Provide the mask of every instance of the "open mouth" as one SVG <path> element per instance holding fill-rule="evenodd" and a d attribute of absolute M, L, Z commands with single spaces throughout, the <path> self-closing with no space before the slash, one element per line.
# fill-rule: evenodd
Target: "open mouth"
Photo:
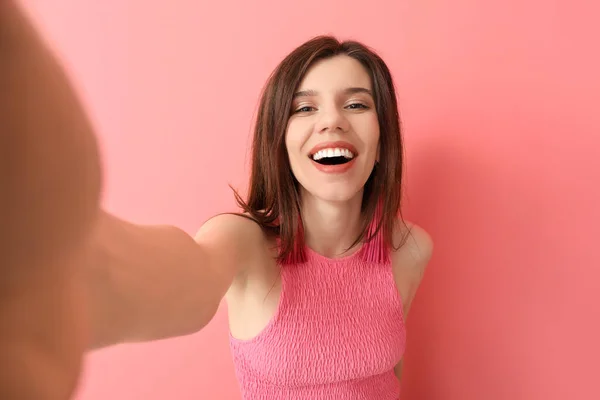
<path fill-rule="evenodd" d="M 355 156 L 350 150 L 341 148 L 331 148 L 327 149 L 320 150 L 310 156 L 311 159 L 317 163 L 323 165 L 342 165 L 347 163 L 351 161 Z"/>

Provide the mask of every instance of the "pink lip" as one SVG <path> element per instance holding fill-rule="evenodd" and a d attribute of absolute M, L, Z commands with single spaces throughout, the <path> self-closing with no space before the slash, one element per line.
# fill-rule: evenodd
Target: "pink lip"
<path fill-rule="evenodd" d="M 327 142 L 321 143 L 317 145 L 311 150 L 310 155 L 311 156 L 315 154 L 317 152 L 323 149 L 328 148 L 341 148 L 349 150 L 353 153 L 355 157 L 359 154 L 358 153 L 355 147 L 351 144 L 347 142 L 343 141 L 335 141 L 333 142 Z"/>
<path fill-rule="evenodd" d="M 343 173 L 349 170 L 355 163 L 358 153 L 355 147 L 351 144 L 347 142 L 343 141 L 336 141 L 332 142 L 327 142 L 316 145 L 311 151 L 309 157 L 314 166 L 320 171 L 326 173 Z M 324 165 L 317 162 L 312 159 L 312 155 L 321 150 L 328 148 L 337 148 L 346 149 L 352 152 L 354 156 L 350 161 L 344 164 L 336 165 Z"/>

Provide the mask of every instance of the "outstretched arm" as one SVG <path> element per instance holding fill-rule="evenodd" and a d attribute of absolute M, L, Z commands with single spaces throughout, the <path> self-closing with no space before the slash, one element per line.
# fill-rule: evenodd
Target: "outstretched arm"
<path fill-rule="evenodd" d="M 262 238 L 255 224 L 234 216 L 221 216 L 206 223 L 195 239 L 175 227 L 135 225 L 103 212 L 100 207 L 101 179 L 100 157 L 94 132 L 60 64 L 46 46 L 15 1 L 1 0 L 0 6 L 0 165 L 2 194 L 0 205 L 0 321 L 0 398 L 67 400 L 76 386 L 83 356 L 87 349 L 130 341 L 150 340 L 190 333 L 206 325 L 244 260 L 252 256 L 252 250 Z"/>
<path fill-rule="evenodd" d="M 235 278 L 241 276 L 244 266 L 262 247 L 263 234 L 257 224 L 243 217 L 224 214 L 212 218 L 204 224 L 193 238 L 181 230 L 171 226 L 142 226 L 129 223 L 105 213 L 101 218 L 94 240 L 97 263 L 88 269 L 91 299 L 90 306 L 94 336 L 90 344 L 93 348 L 128 342 L 149 341 L 194 333 L 208 324 L 218 309 L 219 304 Z"/>
<path fill-rule="evenodd" d="M 15 1 L 1 0 L 0 6 L 0 277 L 0 399 L 35 399 L 64 400 L 69 397 L 78 379 L 82 355 L 86 345 L 81 268 L 87 257 L 87 247 L 98 213 L 101 184 L 100 165 L 95 136 L 61 68 L 43 43 Z"/>

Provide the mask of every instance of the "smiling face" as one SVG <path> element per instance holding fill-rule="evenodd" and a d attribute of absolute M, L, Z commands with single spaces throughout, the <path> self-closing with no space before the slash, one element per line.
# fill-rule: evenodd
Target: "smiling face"
<path fill-rule="evenodd" d="M 363 188 L 372 171 L 378 157 L 380 129 L 374 101 L 372 84 L 369 74 L 360 62 L 348 56 L 340 55 L 317 62 L 309 70 L 300 84 L 294 97 L 292 113 L 288 123 L 285 139 L 286 146 L 292 172 L 301 186 L 301 196 L 311 195 L 323 200 L 333 202 L 344 202 L 362 194 Z"/>

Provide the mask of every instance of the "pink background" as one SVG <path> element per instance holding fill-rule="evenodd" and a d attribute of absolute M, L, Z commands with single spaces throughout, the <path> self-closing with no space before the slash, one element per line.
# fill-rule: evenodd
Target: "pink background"
<path fill-rule="evenodd" d="M 228 183 L 244 186 L 251 122 L 261 87 L 273 67 L 289 50 L 315 34 L 326 33 L 362 40 L 380 52 L 392 70 L 398 86 L 407 147 L 406 216 L 429 230 L 436 241 L 436 254 L 410 316 L 404 400 L 597 399 L 599 346 L 600 214 L 598 207 L 600 172 L 600 77 L 598 6 L 592 1 L 477 1 L 473 0 L 357 1 L 143 1 L 30 0 L 26 3 L 68 68 L 100 134 L 107 170 L 106 207 L 137 222 L 172 222 L 193 234 L 206 217 L 234 206 Z M 116 347 L 90 355 L 77 400 L 239 399 L 227 343 L 225 308 L 203 332 L 188 337 L 141 345 Z"/>

